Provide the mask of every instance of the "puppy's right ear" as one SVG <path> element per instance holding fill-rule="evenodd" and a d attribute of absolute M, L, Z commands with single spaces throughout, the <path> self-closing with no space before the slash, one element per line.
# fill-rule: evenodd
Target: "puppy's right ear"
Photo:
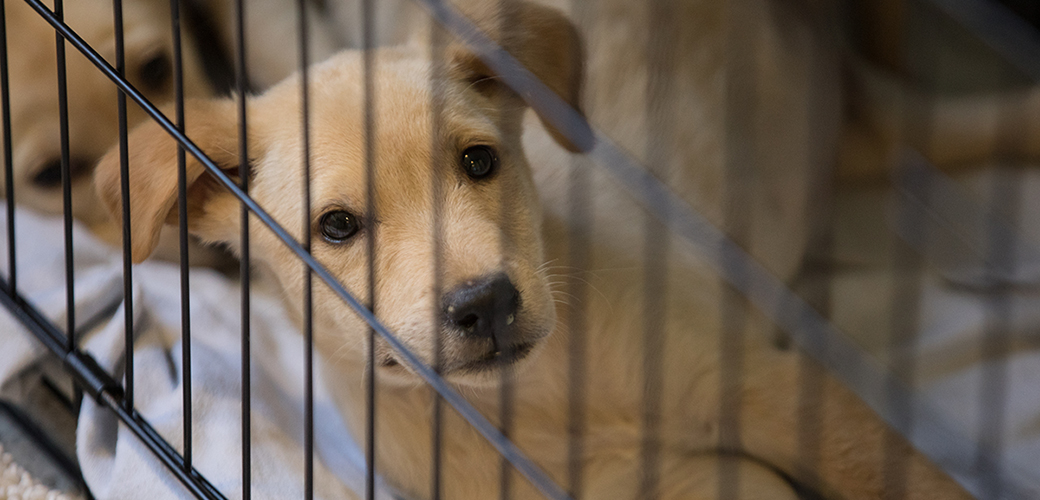
<path fill-rule="evenodd" d="M 465 2 L 459 5 L 467 16 L 481 29 L 512 55 L 529 71 L 582 117 L 566 131 L 559 129 L 553 117 L 558 111 L 548 107 L 543 103 L 535 103 L 534 109 L 554 139 L 571 152 L 588 152 L 594 145 L 594 135 L 584 117 L 581 105 L 585 58 L 582 39 L 577 29 L 561 11 L 524 0 L 505 2 Z M 503 89 L 498 76 L 483 61 L 481 57 L 461 42 L 455 42 L 447 48 L 450 75 L 479 89 Z"/>
<path fill-rule="evenodd" d="M 154 121 L 149 120 L 132 131 L 128 138 L 129 154 L 130 217 L 132 258 L 135 263 L 142 262 L 152 253 L 158 243 L 160 231 L 165 223 L 175 224 L 178 219 L 178 185 L 177 142 Z M 187 134 L 222 170 L 236 177 L 239 165 L 237 140 L 238 136 L 234 102 L 229 99 L 204 101 L 198 100 L 185 102 L 185 109 Z M 213 179 L 198 160 L 186 152 L 186 172 L 189 222 L 189 231 L 206 240 L 220 239 L 216 234 L 206 234 L 206 220 L 214 216 L 211 202 L 215 195 L 226 190 Z M 109 151 L 100 161 L 95 172 L 95 186 L 101 200 L 116 219 L 122 224 L 122 194 L 120 178 L 120 154 L 118 146 Z"/>

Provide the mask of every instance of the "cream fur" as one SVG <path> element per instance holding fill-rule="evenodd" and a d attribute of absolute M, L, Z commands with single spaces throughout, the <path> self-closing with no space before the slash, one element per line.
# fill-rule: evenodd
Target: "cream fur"
<path fill-rule="evenodd" d="M 11 128 L 15 192 L 17 202 L 45 212 L 60 213 L 62 209 L 61 187 L 42 188 L 33 184 L 32 179 L 48 164 L 60 159 L 58 92 L 54 30 L 22 0 L 5 0 L 11 95 Z M 92 226 L 103 225 L 107 219 L 107 212 L 98 202 L 90 182 L 93 163 L 118 141 L 118 128 L 115 86 L 74 48 L 66 43 L 66 49 L 71 158 L 86 168 L 73 179 L 73 211 L 76 217 Z M 127 76 L 150 99 L 161 102 L 170 98 L 173 92 L 172 69 L 160 88 L 151 88 L 141 84 L 138 73 L 142 66 L 157 55 L 164 54 L 172 64 L 169 8 L 160 2 L 136 1 L 124 3 L 124 29 Z M 65 19 L 74 30 L 113 65 L 115 60 L 115 40 L 112 25 L 112 4 L 106 0 L 85 0 L 65 3 Z M 185 92 L 191 95 L 210 95 L 190 44 L 185 59 Z M 135 125 L 146 117 L 137 105 L 128 104 L 128 122 Z"/>
<path fill-rule="evenodd" d="M 47 213 L 62 213 L 61 183 L 44 187 L 33 182 L 34 176 L 61 159 L 55 31 L 22 0 L 5 0 L 11 100 L 11 129 L 15 202 Z M 72 183 L 73 215 L 105 240 L 117 246 L 121 241 L 119 226 L 109 219 L 107 210 L 100 204 L 90 181 L 95 162 L 118 141 L 117 88 L 73 46 L 65 44 L 69 112 L 70 158 L 74 169 Z M 169 4 L 161 0 L 136 0 L 123 2 L 126 76 L 152 103 L 161 104 L 173 98 L 173 53 Z M 294 14 L 295 2 L 284 0 L 249 1 L 248 54 L 252 80 L 263 89 L 297 70 L 296 44 L 285 41 L 295 29 Z M 78 0 L 64 2 L 66 23 L 110 63 L 115 66 L 115 36 L 111 0 Z M 207 97 L 215 94 L 206 81 L 191 37 L 185 28 L 182 36 L 184 92 L 187 97 Z M 229 54 L 233 53 L 233 0 L 205 1 L 205 7 L 217 14 L 216 20 Z M 317 19 L 312 23 L 311 50 L 316 60 L 325 59 L 335 48 L 324 24 Z M 166 78 L 157 86 L 149 86 L 140 79 L 141 68 L 157 57 L 166 57 Z M 176 231 L 164 231 L 158 253 L 162 258 L 177 260 L 179 248 Z M 193 246 L 192 263 L 214 265 L 224 259 L 212 250 Z M 145 113 L 128 97 L 127 118 L 130 127 L 147 119 Z M 0 175 L 0 197 L 4 196 L 4 178 Z"/>

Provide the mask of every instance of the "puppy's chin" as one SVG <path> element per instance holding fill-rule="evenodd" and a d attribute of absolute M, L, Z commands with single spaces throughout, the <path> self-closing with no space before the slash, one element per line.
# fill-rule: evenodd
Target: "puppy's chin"
<path fill-rule="evenodd" d="M 477 388 L 496 387 L 505 379 L 519 376 L 535 363 L 545 343 L 544 338 L 517 347 L 513 352 L 487 356 L 466 362 L 454 369 L 445 373 L 444 377 L 452 384 L 460 387 Z"/>
<path fill-rule="evenodd" d="M 514 377 L 524 372 L 538 357 L 544 345 L 546 334 L 536 336 L 533 340 L 518 345 L 510 350 L 495 352 L 487 352 L 481 355 L 463 359 L 445 360 L 446 367 L 441 373 L 442 377 L 456 387 L 480 388 L 497 386 L 506 377 Z M 381 355 L 377 354 L 377 364 L 376 377 L 379 382 L 397 386 L 412 386 L 425 384 L 422 377 L 409 368 L 395 353 L 385 352 Z"/>

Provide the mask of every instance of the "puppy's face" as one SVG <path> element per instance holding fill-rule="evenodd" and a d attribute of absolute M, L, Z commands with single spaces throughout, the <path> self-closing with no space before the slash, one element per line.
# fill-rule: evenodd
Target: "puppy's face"
<path fill-rule="evenodd" d="M 62 211 L 60 126 L 55 31 L 22 0 L 5 0 L 11 99 L 11 129 L 15 198 L 17 202 L 47 212 Z M 74 216 L 92 225 L 104 221 L 108 214 L 98 201 L 90 182 L 95 163 L 118 139 L 117 91 L 115 86 L 73 47 L 66 44 L 66 57 L 70 163 Z M 124 7 L 124 28 L 126 75 L 136 88 L 157 103 L 168 100 L 173 90 L 172 44 L 169 9 L 160 2 L 125 2 Z M 65 2 L 64 17 L 72 28 L 114 66 L 116 61 L 112 6 L 110 0 L 78 0 Z M 185 91 L 190 95 L 206 95 L 207 90 L 195 60 L 185 47 Z M 137 105 L 129 103 L 128 120 L 132 126 L 146 116 Z"/>
<path fill-rule="evenodd" d="M 312 232 L 312 253 L 360 300 L 374 304 L 377 316 L 410 348 L 433 365 L 438 334 L 440 338 L 442 371 L 462 381 L 480 380 L 498 363 L 524 361 L 552 328 L 555 316 L 546 281 L 535 272 L 542 260 L 537 197 L 520 145 L 516 117 L 502 113 L 491 95 L 482 94 L 461 79 L 439 82 L 444 98 L 439 122 L 435 124 L 428 66 L 423 59 L 398 52 L 382 52 L 376 69 L 371 151 L 372 199 L 368 194 L 361 57 L 355 53 L 342 55 L 314 69 L 311 150 L 312 208 L 307 218 Z M 254 108 L 258 123 L 280 125 L 260 133 L 263 143 L 289 146 L 269 149 L 256 165 L 253 194 L 286 227 L 298 227 L 303 219 L 299 103 L 299 88 L 294 81 L 259 100 Z M 327 286 L 314 286 L 314 316 L 320 350 L 332 356 L 364 359 L 368 328 Z M 256 257 L 271 268 L 290 297 L 302 297 L 303 278 L 298 261 L 258 227 Z M 377 363 L 386 376 L 410 378 L 397 356 L 381 339 L 376 346 Z M 369 292 L 370 269 L 374 270 L 375 294 Z"/>
<path fill-rule="evenodd" d="M 299 241 L 309 226 L 311 253 L 358 299 L 374 307 L 376 315 L 409 349 L 457 383 L 482 384 L 497 380 L 497 367 L 525 363 L 555 326 L 555 312 L 547 281 L 538 271 L 543 259 L 537 194 L 520 143 L 523 101 L 498 83 L 473 54 L 455 44 L 444 50 L 444 71 L 434 79 L 428 54 L 415 48 L 376 51 L 372 93 L 365 96 L 361 53 L 343 53 L 310 70 L 310 210 L 304 206 L 304 156 L 299 78 L 291 78 L 250 103 L 250 194 Z M 153 125 L 134 132 L 131 156 L 131 209 L 136 259 L 144 258 L 151 249 L 158 226 L 175 214 L 176 175 L 172 142 Z M 555 11 L 522 4 L 515 14 L 522 35 L 513 46 L 521 61 L 575 105 L 580 81 L 580 54 L 573 28 Z M 318 349 L 334 362 L 365 363 L 369 338 L 367 325 L 330 289 L 315 278 L 313 288 L 313 318 Z M 191 163 L 189 227 L 204 239 L 239 246 L 239 203 Z M 235 175 L 238 167 L 235 110 L 231 101 L 193 102 L 187 122 L 189 131 L 222 167 Z M 255 218 L 251 228 L 251 257 L 276 275 L 290 306 L 303 317 L 302 296 L 306 285 L 303 264 Z M 415 383 L 419 381 L 390 346 L 379 338 L 374 347 L 381 382 Z M 103 158 L 96 178 L 100 194 L 115 211 L 119 205 L 118 156 Z M 366 96 L 371 102 L 371 126 L 366 128 Z"/>

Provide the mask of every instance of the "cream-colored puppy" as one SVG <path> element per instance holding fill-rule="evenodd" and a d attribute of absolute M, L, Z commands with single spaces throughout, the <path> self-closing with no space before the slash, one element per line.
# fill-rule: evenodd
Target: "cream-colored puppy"
<path fill-rule="evenodd" d="M 376 315 L 421 359 L 435 365 L 488 418 L 500 425 L 498 379 L 510 372 L 515 393 L 509 437 L 559 484 L 568 483 L 570 305 L 553 297 L 553 278 L 545 265 L 565 257 L 568 231 L 564 198 L 550 194 L 540 201 L 521 140 L 524 103 L 466 48 L 453 42 L 444 50 L 445 72 L 433 76 L 428 51 L 420 48 L 383 49 L 375 53 L 374 137 L 365 140 L 362 54 L 345 52 L 311 70 L 311 210 L 303 217 L 300 80 L 294 76 L 250 102 L 251 195 L 298 239 L 303 234 L 301 220 L 311 227 L 313 254 L 357 297 L 373 296 Z M 954 499 L 968 495 L 904 442 L 840 384 L 824 375 L 821 383 L 825 407 L 818 431 L 818 468 L 801 467 L 798 440 L 798 376 L 809 362 L 796 352 L 777 352 L 760 336 L 746 339 L 739 392 L 742 438 L 736 449 L 720 449 L 719 283 L 681 246 L 663 279 L 667 292 L 659 302 L 644 302 L 639 232 L 646 215 L 607 181 L 601 181 L 589 190 L 596 207 L 610 207 L 614 225 L 594 229 L 589 267 L 610 266 L 583 303 L 586 331 L 580 473 L 584 498 L 640 498 L 641 484 L 655 484 L 657 498 L 714 498 L 720 494 L 720 467 L 728 463 L 739 475 L 738 498 L 797 498 L 785 475 L 832 498 L 883 498 L 885 459 L 898 460 L 906 469 L 907 498 Z M 430 498 L 433 396 L 383 340 L 376 340 L 377 471 L 409 498 Z M 559 11 L 521 2 L 498 15 L 476 9 L 471 14 L 541 79 L 573 106 L 579 107 L 582 65 L 579 37 Z M 355 435 L 363 436 L 367 326 L 325 286 L 315 283 L 313 317 L 317 349 L 328 361 L 330 385 Z M 176 219 L 175 144 L 156 126 L 148 123 L 133 132 L 131 146 L 131 209 L 136 261 L 149 256 L 163 223 Z M 446 409 L 442 436 L 443 497 L 480 500 L 499 496 L 500 456 L 461 417 Z M 239 250 L 240 204 L 192 160 L 189 225 L 194 235 Z M 231 176 L 238 174 L 236 117 L 232 100 L 189 102 L 188 134 Z M 644 483 L 640 464 L 648 382 L 643 380 L 643 330 L 646 317 L 659 319 L 662 353 L 655 367 L 662 375 L 657 421 L 655 482 Z M 270 273 L 288 298 L 300 296 L 304 285 L 300 261 L 254 218 L 250 251 L 255 263 Z M 95 180 L 102 200 L 118 215 L 120 190 L 117 156 L 113 152 L 100 161 Z M 518 477 L 510 482 L 511 498 L 540 498 L 532 486 Z M 374 199 L 367 198 L 366 141 L 373 147 Z M 374 244 L 375 289 L 369 290 L 369 244 Z M 559 163 L 533 165 L 536 172 L 566 169 Z M 302 316 L 300 301 L 289 299 L 289 308 Z"/>
<path fill-rule="evenodd" d="M 15 202 L 48 213 L 62 213 L 61 158 L 58 83 L 54 29 L 22 0 L 4 0 L 6 11 L 11 104 L 11 137 Z M 107 210 L 99 203 L 91 182 L 95 162 L 118 141 L 117 89 L 114 84 L 76 49 L 66 43 L 70 168 L 72 188 L 73 215 L 110 243 L 120 243 L 119 225 L 110 221 Z M 126 77 L 152 102 L 160 105 L 172 99 L 174 91 L 173 46 L 169 3 L 163 0 L 133 0 L 123 2 Z M 289 75 L 298 68 L 295 39 L 285 33 L 295 28 L 295 3 L 290 0 L 265 0 L 251 3 L 247 46 L 252 82 L 263 88 Z M 64 2 L 64 18 L 68 25 L 114 67 L 116 49 L 111 0 L 77 0 Z M 185 27 L 182 38 L 184 95 L 191 97 L 214 97 L 214 88 L 207 82 L 200 62 L 199 49 Z M 217 19 L 228 52 L 233 46 L 231 34 L 234 28 L 232 0 L 212 0 L 204 7 L 220 14 Z M 312 57 L 319 61 L 332 53 L 334 48 L 326 27 L 317 18 L 312 22 L 311 41 Z M 176 231 L 166 233 L 160 254 L 169 260 L 178 258 Z M 127 119 L 131 127 L 147 118 L 145 112 L 128 98 Z M 194 264 L 216 264 L 217 253 L 194 251 Z M 0 175 L 0 197 L 4 196 L 3 179 Z"/>

